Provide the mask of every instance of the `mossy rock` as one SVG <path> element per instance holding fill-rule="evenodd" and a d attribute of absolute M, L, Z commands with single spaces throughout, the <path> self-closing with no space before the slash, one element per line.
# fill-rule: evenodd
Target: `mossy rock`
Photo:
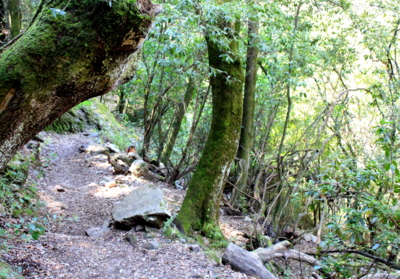
<path fill-rule="evenodd" d="M 92 110 L 106 105 L 100 103 L 97 99 L 93 99 L 84 102 L 76 106 L 67 112 L 57 119 L 51 124 L 44 129 L 48 131 L 53 131 L 57 133 L 63 133 L 67 132 L 72 133 L 82 132 L 90 129 L 103 130 L 101 121 L 102 115 L 100 114 L 95 114 Z M 101 110 L 104 111 L 103 107 Z"/>
<path fill-rule="evenodd" d="M 106 105 L 102 103 L 95 97 L 76 106 L 56 120 L 51 125 L 47 126 L 45 130 L 49 131 L 53 131 L 57 133 L 75 133 L 93 130 L 101 131 L 104 137 L 110 140 L 122 150 L 126 149 L 128 146 L 132 145 L 132 138 L 140 138 L 131 131 L 129 131 L 116 120 L 115 116 L 111 113 Z"/>
<path fill-rule="evenodd" d="M 12 266 L 4 262 L 0 262 L 0 279 L 8 279 L 12 278 L 15 279 L 23 279 L 24 277 L 19 274 L 15 271 L 14 270 Z"/>

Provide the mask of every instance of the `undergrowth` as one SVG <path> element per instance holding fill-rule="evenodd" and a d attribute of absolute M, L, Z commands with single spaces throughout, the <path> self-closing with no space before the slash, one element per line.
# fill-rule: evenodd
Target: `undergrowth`
<path fill-rule="evenodd" d="M 43 221 L 38 216 L 38 211 L 44 205 L 39 202 L 37 195 L 37 190 L 34 183 L 26 183 L 30 163 L 31 159 L 23 159 L 21 155 L 16 155 L 6 168 L 0 174 L 0 238 L 10 239 L 11 238 L 20 238 L 25 240 L 36 239 L 45 232 L 45 228 L 42 223 Z"/>

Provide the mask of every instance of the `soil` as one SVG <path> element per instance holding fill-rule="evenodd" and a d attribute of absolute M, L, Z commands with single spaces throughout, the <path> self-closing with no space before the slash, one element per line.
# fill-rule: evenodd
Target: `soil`
<path fill-rule="evenodd" d="M 112 227 L 99 237 L 89 237 L 85 231 L 93 227 L 106 227 L 110 220 L 113 206 L 134 188 L 150 182 L 131 176 L 112 175 L 112 167 L 108 164 L 106 155 L 81 153 L 78 148 L 83 145 L 98 144 L 100 140 L 96 134 L 73 134 L 63 135 L 41 132 L 40 137 L 46 140 L 42 147 L 41 156 L 44 176 L 38 179 L 39 169 L 32 169 L 30 179 L 37 182 L 39 198 L 45 203 L 42 214 L 47 218 L 46 233 L 37 240 L 16 242 L 10 250 L 2 254 L 3 260 L 20 267 L 25 278 L 132 278 L 136 279 L 155 278 L 253 278 L 237 272 L 211 259 L 219 255 L 203 247 L 196 251 L 195 244 L 183 239 L 169 239 L 163 235 L 162 230 L 130 231 L 119 230 Z M 249 226 L 244 220 L 236 217 L 222 216 L 221 226 L 227 238 L 238 243 L 245 241 L 242 236 Z M 176 214 L 183 199 L 185 191 L 164 183 L 158 183 L 168 200 L 171 213 Z M 137 238 L 137 243 L 132 244 L 126 240 L 129 233 Z M 107 187 L 110 180 L 116 180 L 116 187 Z M 150 242 L 160 244 L 156 249 L 149 248 Z"/>

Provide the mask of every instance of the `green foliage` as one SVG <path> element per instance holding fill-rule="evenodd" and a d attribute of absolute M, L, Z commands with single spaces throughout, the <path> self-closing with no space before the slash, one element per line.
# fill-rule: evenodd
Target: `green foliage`
<path fill-rule="evenodd" d="M 29 162 L 23 160 L 20 155 L 16 155 L 6 168 L 4 172 L 0 175 L 0 208 L 3 212 L 0 211 L 0 215 L 12 217 L 15 222 L 5 222 L 4 227 L 1 227 L 0 235 L 11 237 L 18 236 L 25 240 L 30 238 L 37 239 L 46 231 L 41 219 L 40 220 L 37 216 L 38 211 L 42 205 L 38 200 L 36 189 L 33 184 L 31 185 L 26 185 L 25 182 L 28 174 Z"/>
<path fill-rule="evenodd" d="M 11 266 L 6 263 L 0 261 L 0 279 L 8 279 L 12 278 L 15 279 L 23 279 L 24 277 L 19 274 L 14 270 L 12 266 Z"/>

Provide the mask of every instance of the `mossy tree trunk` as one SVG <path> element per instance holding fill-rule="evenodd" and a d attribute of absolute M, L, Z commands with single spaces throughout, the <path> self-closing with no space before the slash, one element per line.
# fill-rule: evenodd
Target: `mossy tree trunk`
<path fill-rule="evenodd" d="M 250 162 L 250 152 L 253 145 L 254 123 L 255 102 L 255 98 L 257 75 L 257 65 L 259 49 L 258 45 L 259 25 L 257 19 L 251 18 L 248 22 L 248 42 L 246 66 L 246 74 L 244 91 L 243 114 L 239 146 L 237 155 L 238 163 L 237 170 L 238 176 L 238 180 L 231 196 L 231 204 L 236 208 L 238 208 L 243 197 L 250 192 L 250 189 L 248 181 L 248 177 Z"/>
<path fill-rule="evenodd" d="M 217 26 L 221 31 L 220 36 L 224 33 L 226 37 L 212 36 L 206 32 L 206 39 L 208 48 L 209 64 L 212 71 L 210 81 L 212 88 L 212 102 L 213 106 L 211 127 L 204 150 L 194 174 L 189 184 L 186 196 L 175 222 L 181 230 L 188 234 L 194 231 L 200 231 L 209 238 L 218 239 L 224 238 L 220 230 L 218 221 L 219 217 L 219 208 L 225 181 L 229 173 L 230 167 L 237 150 L 242 114 L 242 92 L 244 76 L 240 58 L 238 54 L 238 42 L 235 38 L 236 34 L 233 22 L 227 22 L 221 11 Z M 228 38 L 228 45 L 221 45 L 221 42 L 226 42 Z"/>
<path fill-rule="evenodd" d="M 22 15 L 20 5 L 20 0 L 8 0 L 7 2 L 9 18 L 10 34 L 10 39 L 12 39 L 19 35 L 19 34 L 21 30 L 21 25 Z"/>
<path fill-rule="evenodd" d="M 127 82 L 133 75 L 137 65 L 138 53 L 151 26 L 153 17 L 159 13 L 161 9 L 158 5 L 154 5 L 148 0 L 138 0 L 136 4 L 128 0 L 111 1 L 111 8 L 108 1 L 95 1 L 60 0 L 42 2 L 40 8 L 26 32 L 22 36 L 0 49 L 0 170 L 4 168 L 9 160 L 19 148 L 53 121 L 74 106 L 87 99 L 104 94 L 120 84 Z"/>
<path fill-rule="evenodd" d="M 0 46 L 5 43 L 6 39 L 6 15 L 5 2 L 2 0 L 0 0 Z"/>
<path fill-rule="evenodd" d="M 127 101 L 126 94 L 126 90 L 125 88 L 121 88 L 119 91 L 119 98 L 117 107 L 117 111 L 121 114 L 125 113 L 125 109 Z"/>

